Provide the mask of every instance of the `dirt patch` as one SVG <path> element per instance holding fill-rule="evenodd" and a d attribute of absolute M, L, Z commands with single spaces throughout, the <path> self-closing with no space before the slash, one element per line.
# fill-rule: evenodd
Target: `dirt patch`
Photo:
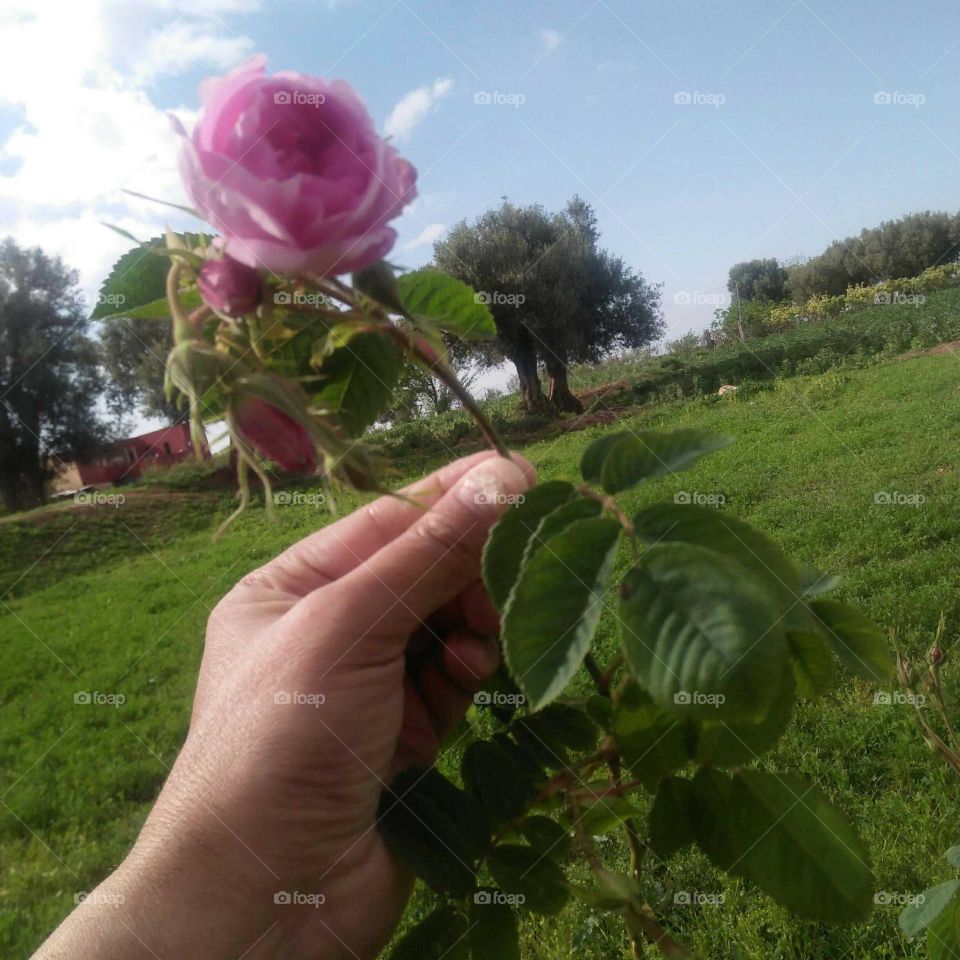
<path fill-rule="evenodd" d="M 588 428 L 596 425 L 613 423 L 623 415 L 626 407 L 610 408 L 578 416 L 565 421 L 560 428 L 564 434 Z"/>
<path fill-rule="evenodd" d="M 911 358 L 921 356 L 930 356 L 960 352 L 960 339 L 954 341 L 946 342 L 925 350 L 919 351 L 915 351 L 905 354 L 903 358 Z"/>
<path fill-rule="evenodd" d="M 588 405 L 594 401 L 605 398 L 613 394 L 617 394 L 632 389 L 632 385 L 627 379 L 620 379 L 597 387 L 582 391 L 577 391 L 577 396 L 584 404 Z"/>

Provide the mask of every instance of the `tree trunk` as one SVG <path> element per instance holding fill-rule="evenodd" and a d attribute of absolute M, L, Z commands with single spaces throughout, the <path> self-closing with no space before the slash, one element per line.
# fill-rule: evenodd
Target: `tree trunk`
<path fill-rule="evenodd" d="M 542 390 L 538 374 L 536 352 L 531 348 L 523 348 L 516 351 L 511 358 L 516 368 L 519 383 L 521 406 L 529 412 L 543 412 L 549 410 L 549 404 Z"/>
<path fill-rule="evenodd" d="M 547 399 L 557 410 L 565 412 L 583 413 L 583 404 L 571 391 L 568 384 L 566 363 L 554 356 L 548 354 L 545 360 L 548 376 Z"/>

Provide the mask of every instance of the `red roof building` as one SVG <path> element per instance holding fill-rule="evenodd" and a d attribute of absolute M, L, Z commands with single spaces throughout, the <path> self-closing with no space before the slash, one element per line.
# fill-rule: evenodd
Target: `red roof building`
<path fill-rule="evenodd" d="M 171 464 L 195 457 L 195 452 L 188 424 L 179 424 L 138 436 L 114 442 L 103 449 L 102 453 L 90 462 L 77 462 L 75 466 L 79 476 L 79 485 L 113 485 L 138 478 L 146 467 Z M 200 453 L 205 460 L 211 457 L 209 449 L 205 442 Z"/>

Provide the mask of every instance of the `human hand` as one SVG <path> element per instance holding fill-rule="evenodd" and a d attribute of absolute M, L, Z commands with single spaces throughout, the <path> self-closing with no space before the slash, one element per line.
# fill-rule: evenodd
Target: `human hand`
<path fill-rule="evenodd" d="M 366 958 L 376 956 L 399 920 L 413 880 L 390 856 L 374 823 L 381 790 L 400 769 L 432 763 L 441 740 L 464 715 L 474 693 L 498 666 L 497 618 L 479 580 L 480 554 L 488 531 L 512 498 L 527 489 L 535 477 L 529 463 L 484 453 L 455 462 L 405 492 L 422 507 L 387 496 L 308 537 L 241 581 L 217 606 L 210 619 L 188 738 L 131 854 L 42 947 L 36 958 L 107 958 Z"/>

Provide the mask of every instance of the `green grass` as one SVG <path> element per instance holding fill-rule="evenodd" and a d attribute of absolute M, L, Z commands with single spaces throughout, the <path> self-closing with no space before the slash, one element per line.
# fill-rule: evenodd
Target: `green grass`
<path fill-rule="evenodd" d="M 0 523 L 0 597 L 0 632 L 3 653 L 0 692 L 0 956 L 24 958 L 72 907 L 75 892 L 90 889 L 117 863 L 133 839 L 185 735 L 206 615 L 235 579 L 329 518 L 317 507 L 284 507 L 272 526 L 258 508 L 247 512 L 220 543 L 211 543 L 210 532 L 231 507 L 229 496 L 182 494 L 86 512 L 56 511 L 55 519 L 15 518 Z M 656 429 L 695 425 L 734 435 L 737 442 L 686 473 L 662 479 L 623 499 L 630 509 L 683 492 L 725 495 L 727 511 L 750 520 L 778 540 L 793 557 L 844 576 L 841 592 L 897 633 L 907 653 L 918 654 L 929 646 L 941 609 L 948 615 L 948 642 L 960 617 L 958 592 L 960 368 L 952 356 L 934 356 L 772 382 L 743 392 L 734 400 L 701 397 L 640 408 L 624 425 Z M 913 893 L 953 875 L 940 854 L 960 837 L 960 785 L 927 752 L 906 706 L 874 706 L 872 689 L 860 681 L 846 681 L 823 700 L 800 708 L 791 729 L 764 764 L 815 779 L 851 817 L 869 845 L 880 890 Z M 895 906 L 877 906 L 867 923 L 829 929 L 795 920 L 754 890 L 723 878 L 697 853 L 651 867 L 649 897 L 669 888 L 726 895 L 723 906 L 667 907 L 665 923 L 705 958 L 892 958 L 924 955 L 897 931 Z M 600 960 L 624 954 L 623 932 L 615 918 L 594 918 L 576 905 L 556 919 L 529 922 L 524 933 L 524 958 Z M 574 477 L 580 451 L 606 427 L 551 438 L 524 449 L 544 479 Z M 123 694 L 127 702 L 115 708 L 75 705 L 78 690 Z M 873 496 L 882 491 L 924 495 L 920 507 L 877 505 Z M 599 642 L 606 653 L 613 648 L 612 625 L 604 621 Z M 623 852 L 612 836 L 603 845 L 615 863 Z M 413 910 L 422 914 L 431 899 L 420 891 Z M 341 509 L 353 509 L 359 498 L 345 497 Z"/>

